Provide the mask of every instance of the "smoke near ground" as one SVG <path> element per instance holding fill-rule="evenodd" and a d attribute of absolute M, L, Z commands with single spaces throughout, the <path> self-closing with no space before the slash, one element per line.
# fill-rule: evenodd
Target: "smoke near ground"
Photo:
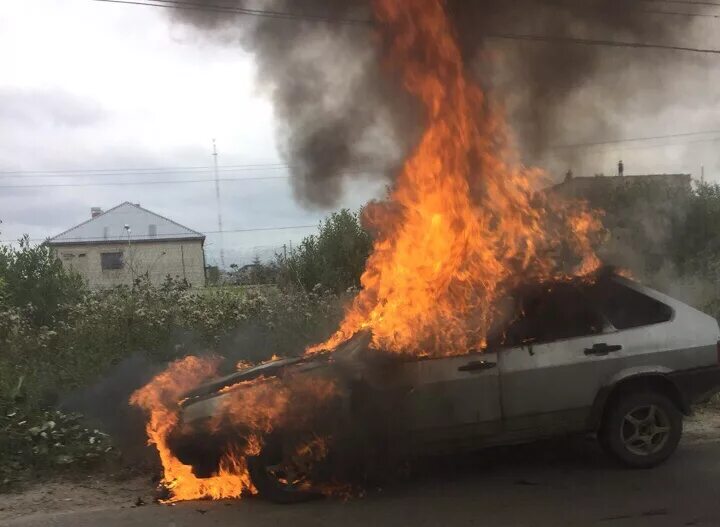
<path fill-rule="evenodd" d="M 343 180 L 367 173 L 392 179 L 393 169 L 417 140 L 424 120 L 420 107 L 405 93 L 398 77 L 383 65 L 381 43 L 373 29 L 371 0 L 277 0 L 258 2 L 247 0 L 197 0 L 205 9 L 168 9 L 175 21 L 195 27 L 203 37 L 223 40 L 255 54 L 261 88 L 271 97 L 279 124 L 277 134 L 283 156 L 292 164 L 295 197 L 309 205 L 332 206 L 343 190 Z M 683 53 L 573 44 L 561 41 L 552 43 L 518 40 L 512 35 L 542 35 L 554 37 L 664 43 L 684 42 L 693 17 L 663 14 L 662 4 L 623 0 L 584 0 L 577 2 L 558 0 L 447 0 L 447 4 L 467 66 L 493 96 L 493 101 L 506 107 L 525 161 L 553 163 L 545 155 L 558 138 L 611 135 L 620 125 L 623 102 L 637 92 L 645 93 L 644 106 L 659 99 L 660 75 L 671 76 L 673 64 L 694 59 Z M 222 11 L 223 6 L 294 14 L 288 18 L 263 17 Z M 581 161 L 567 151 L 561 155 L 562 165 Z M 574 110 L 571 116 L 565 109 L 571 102 Z"/>
<path fill-rule="evenodd" d="M 90 426 L 95 426 L 110 434 L 127 460 L 137 465 L 151 465 L 156 463 L 154 451 L 146 445 L 145 424 L 145 417 L 141 411 L 127 404 L 129 397 L 135 390 L 144 385 L 157 373 L 163 369 L 165 365 L 157 361 L 153 362 L 145 356 L 139 353 L 129 357 L 118 364 L 99 381 L 87 388 L 82 389 L 64 399 L 60 405 L 64 410 L 78 412 L 84 415 Z"/>

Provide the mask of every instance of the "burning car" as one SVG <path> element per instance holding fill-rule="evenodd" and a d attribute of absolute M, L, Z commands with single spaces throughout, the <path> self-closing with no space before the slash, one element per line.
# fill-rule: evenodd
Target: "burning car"
<path fill-rule="evenodd" d="M 177 424 L 167 443 L 175 455 L 201 478 L 216 474 L 229 447 L 247 453 L 247 467 L 252 483 L 262 496 L 281 503 L 306 499 L 338 479 L 337 468 L 349 460 L 366 468 L 370 464 L 427 454 L 458 452 L 573 433 L 595 432 L 605 451 L 630 468 L 648 468 L 663 462 L 673 453 L 681 437 L 683 415 L 688 415 L 692 404 L 720 389 L 720 333 L 717 320 L 671 297 L 614 274 L 602 273 L 592 277 L 558 280 L 524 287 L 509 296 L 498 310 L 505 313 L 488 338 L 485 348 L 458 355 L 424 357 L 383 352 L 371 347 L 369 332 L 360 332 L 333 351 L 265 363 L 210 382 L 183 395 Z"/>

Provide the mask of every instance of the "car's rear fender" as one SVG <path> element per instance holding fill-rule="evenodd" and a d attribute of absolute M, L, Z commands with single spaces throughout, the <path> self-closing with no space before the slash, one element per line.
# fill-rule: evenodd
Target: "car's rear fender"
<path fill-rule="evenodd" d="M 629 391 L 644 390 L 651 390 L 660 392 L 669 397 L 685 415 L 690 414 L 690 403 L 671 376 L 672 370 L 661 366 L 639 366 L 622 371 L 613 377 L 597 394 L 589 416 L 588 428 L 594 431 L 598 430 L 602 424 L 606 408 L 616 398 Z"/>

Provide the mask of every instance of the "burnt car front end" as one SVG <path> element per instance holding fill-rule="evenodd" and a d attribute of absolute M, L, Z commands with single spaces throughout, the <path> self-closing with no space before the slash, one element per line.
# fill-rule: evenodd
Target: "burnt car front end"
<path fill-rule="evenodd" d="M 289 377 L 296 379 L 301 377 L 311 384 L 315 378 L 329 375 L 329 362 L 325 355 L 311 359 L 294 358 L 274 360 L 216 379 L 185 394 L 179 402 L 179 421 L 168 438 L 168 444 L 173 453 L 180 461 L 193 467 L 193 471 L 197 477 L 208 477 L 216 473 L 222 456 L 231 448 L 238 451 L 246 450 L 247 442 L 257 435 L 256 423 L 251 419 L 235 419 L 236 412 L 229 410 L 235 405 L 240 405 L 254 391 L 274 392 Z"/>
<path fill-rule="evenodd" d="M 293 443 L 296 448 L 302 448 L 303 443 L 329 439 L 336 440 L 350 428 L 353 414 L 353 391 L 363 374 L 363 361 L 357 357 L 367 348 L 368 336 L 360 336 L 334 352 L 269 361 L 214 380 L 183 395 L 179 402 L 178 421 L 168 439 L 168 445 L 175 456 L 183 463 L 192 466 L 194 474 L 202 479 L 217 473 L 222 457 L 230 451 L 247 453 L 253 449 L 249 443 L 258 442 L 263 446 L 280 440 Z"/>

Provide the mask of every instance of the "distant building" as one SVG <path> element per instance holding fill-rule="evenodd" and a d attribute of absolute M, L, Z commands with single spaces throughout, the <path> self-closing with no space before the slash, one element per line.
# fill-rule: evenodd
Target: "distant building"
<path fill-rule="evenodd" d="M 682 190 L 689 190 L 691 185 L 691 175 L 679 173 L 667 174 L 627 175 L 621 177 L 598 175 L 591 177 L 565 177 L 564 181 L 552 187 L 551 190 L 568 197 L 592 199 L 595 193 L 641 184 L 651 184 L 666 188 L 671 194 L 675 191 Z"/>
<path fill-rule="evenodd" d="M 203 287 L 205 283 L 204 235 L 132 203 L 125 202 L 105 212 L 96 207 L 92 207 L 90 219 L 50 239 L 47 243 L 53 248 L 65 267 L 75 270 L 86 279 L 91 288 L 105 288 L 123 284 L 131 284 L 136 278 L 147 277 L 153 285 L 162 283 L 167 276 L 187 280 L 192 287 Z"/>

